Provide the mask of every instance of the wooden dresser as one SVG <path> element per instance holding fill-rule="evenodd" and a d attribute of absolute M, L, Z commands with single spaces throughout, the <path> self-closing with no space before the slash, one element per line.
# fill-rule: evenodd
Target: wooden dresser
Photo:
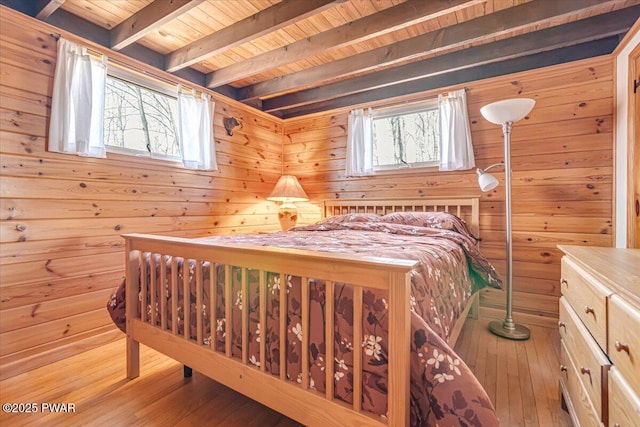
<path fill-rule="evenodd" d="M 561 297 L 558 324 L 562 340 L 561 349 L 560 384 L 563 400 L 576 426 L 639 427 L 640 421 L 640 250 L 562 245 L 558 247 L 565 253 L 562 259 Z"/>

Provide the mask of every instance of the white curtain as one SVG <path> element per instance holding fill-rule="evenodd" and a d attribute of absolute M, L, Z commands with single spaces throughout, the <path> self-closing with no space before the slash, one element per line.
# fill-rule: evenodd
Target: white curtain
<path fill-rule="evenodd" d="M 475 161 L 471 137 L 466 98 L 466 91 L 463 89 L 451 92 L 447 94 L 439 96 L 440 138 L 440 160 L 439 169 L 445 171 L 471 169 L 475 167 Z"/>
<path fill-rule="evenodd" d="M 183 164 L 186 168 L 204 170 L 217 170 L 217 165 L 214 145 L 213 122 L 214 102 L 212 102 L 209 95 L 202 93 L 199 98 L 195 96 L 195 93 L 189 94 L 183 94 L 180 85 L 178 88 L 178 105 L 179 141 Z"/>
<path fill-rule="evenodd" d="M 361 108 L 350 112 L 348 123 L 347 155 L 346 176 L 364 176 L 373 174 L 373 123 L 371 111 L 365 111 Z"/>
<path fill-rule="evenodd" d="M 49 151 L 74 154 L 93 157 L 106 157 L 103 124 L 107 69 L 106 64 L 106 57 L 101 61 L 89 56 L 86 48 L 64 39 L 60 38 L 58 42 L 58 54 L 54 78 L 48 146 Z"/>

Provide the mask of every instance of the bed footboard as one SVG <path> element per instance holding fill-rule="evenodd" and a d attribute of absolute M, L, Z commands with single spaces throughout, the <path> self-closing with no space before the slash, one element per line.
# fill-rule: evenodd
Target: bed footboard
<path fill-rule="evenodd" d="M 127 324 L 127 376 L 133 378 L 139 375 L 139 342 L 147 345 L 237 391 L 306 425 L 382 425 L 401 426 L 409 424 L 410 348 L 411 313 L 410 308 L 410 272 L 414 267 L 415 261 L 339 256 L 327 253 L 247 245 L 223 245 L 177 238 L 132 234 L 125 235 L 127 260 L 126 310 Z M 353 344 L 353 404 L 348 404 L 334 397 L 334 363 L 325 363 L 326 392 L 320 393 L 311 387 L 309 379 L 309 294 L 311 280 L 322 280 L 325 285 L 325 315 L 328 320 L 324 331 L 325 355 L 334 355 L 334 287 L 336 283 L 347 283 L 353 290 L 353 343 L 363 343 L 362 317 L 363 291 L 367 289 L 382 290 L 388 295 L 388 365 L 387 420 L 364 413 L 361 408 L 363 373 L 361 345 Z M 224 267 L 224 323 L 231 325 L 231 268 L 240 269 L 243 299 L 249 294 L 247 271 L 258 271 L 260 282 L 259 290 L 260 324 L 266 325 L 267 286 L 264 281 L 267 274 L 300 276 L 302 321 L 301 328 L 301 379 L 300 383 L 286 379 L 286 368 L 275 376 L 265 369 L 265 362 L 257 366 L 248 360 L 249 310 L 243 310 L 241 322 L 241 357 L 231 357 L 232 333 L 227 333 L 223 349 L 216 349 L 213 337 L 208 344 L 203 336 L 205 319 L 200 306 L 217 307 L 215 279 L 205 281 L 203 271 L 215 265 Z M 185 298 L 180 308 L 176 297 L 167 308 L 165 293 L 190 295 L 188 274 L 179 275 L 176 267 L 168 274 L 163 262 L 156 268 L 155 261 L 159 255 L 159 260 L 171 260 L 171 267 L 175 267 L 177 258 L 192 261 L 196 284 L 196 335 L 192 336 L 189 327 L 179 327 L 179 311 L 184 315 L 183 325 L 190 324 L 190 298 Z M 280 366 L 286 366 L 287 315 L 279 317 Z M 279 313 L 287 313 L 287 285 L 279 288 Z M 266 361 L 265 339 L 260 342 L 260 360 Z M 161 309 L 142 313 L 140 308 L 150 305 Z M 209 286 L 208 301 L 204 301 L 203 286 Z M 168 288 L 155 289 L 157 282 L 166 283 Z M 149 265 L 144 259 L 151 254 Z M 215 325 L 209 325 L 211 332 Z"/>

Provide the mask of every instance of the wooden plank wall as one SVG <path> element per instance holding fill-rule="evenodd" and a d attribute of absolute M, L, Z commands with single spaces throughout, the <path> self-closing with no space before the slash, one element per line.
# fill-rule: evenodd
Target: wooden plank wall
<path fill-rule="evenodd" d="M 527 118 L 515 124 L 512 133 L 513 205 L 514 311 L 557 318 L 561 255 L 556 244 L 612 246 L 613 150 L 612 122 L 613 106 L 613 62 L 606 56 L 467 84 L 468 106 L 477 166 L 484 167 L 503 160 L 503 140 L 501 128 L 481 118 L 480 108 L 488 103 L 513 97 L 532 97 L 537 105 Z M 312 199 L 407 197 L 462 195 L 479 195 L 481 199 L 481 249 L 501 273 L 505 271 L 504 184 L 488 193 L 479 192 L 475 171 L 442 172 L 432 169 L 362 178 L 344 178 L 348 111 L 334 111 L 285 121 L 284 159 L 286 172 L 298 176 L 303 187 Z M 505 298 L 503 292 L 490 292 L 482 296 L 482 305 L 488 313 L 502 316 Z M 319 208 L 313 204 L 300 207 L 302 220 L 311 221 L 319 216 Z M 419 95 L 428 97 L 459 87 Z M 496 176 L 504 183 L 504 173 L 496 168 Z"/>
<path fill-rule="evenodd" d="M 218 172 L 197 172 L 186 170 L 176 163 L 109 154 L 107 159 L 92 159 L 46 152 L 50 106 L 57 45 L 49 34 L 59 30 L 4 8 L 0 17 L 0 106 L 1 196 L 0 243 L 0 377 L 4 378 L 122 336 L 113 326 L 105 308 L 110 292 L 122 281 L 124 265 L 122 233 L 136 232 L 191 236 L 279 229 L 275 204 L 264 201 L 280 175 L 282 166 L 282 121 L 253 111 L 239 104 L 216 99 L 215 124 L 216 147 L 220 168 Z M 223 116 L 237 117 L 243 125 L 229 138 L 222 125 Z"/>

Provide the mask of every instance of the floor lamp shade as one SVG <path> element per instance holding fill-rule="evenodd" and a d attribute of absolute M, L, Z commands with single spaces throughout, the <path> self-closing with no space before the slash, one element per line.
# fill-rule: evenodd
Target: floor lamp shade
<path fill-rule="evenodd" d="M 480 111 L 484 118 L 492 123 L 502 125 L 504 144 L 505 189 L 506 221 L 506 253 L 507 257 L 506 288 L 506 314 L 504 322 L 494 321 L 489 323 L 489 330 L 496 335 L 509 339 L 520 340 L 527 340 L 530 336 L 530 331 L 525 327 L 514 322 L 512 316 L 512 306 L 513 280 L 512 267 L 513 263 L 512 250 L 512 244 L 511 181 L 510 151 L 512 126 L 514 122 L 521 120 L 530 112 L 535 104 L 535 100 L 527 98 L 516 98 L 495 102 L 482 107 Z M 494 177 L 482 170 L 478 170 L 479 184 L 484 192 L 496 187 L 498 182 Z"/>
<path fill-rule="evenodd" d="M 300 202 L 309 200 L 307 195 L 301 186 L 297 178 L 292 175 L 282 175 L 270 195 L 266 199 L 270 201 L 281 202 L 278 214 L 279 221 L 283 230 L 288 230 L 294 227 L 297 221 L 297 209 L 293 202 Z"/>
<path fill-rule="evenodd" d="M 496 102 L 483 106 L 480 111 L 483 117 L 487 120 L 492 123 L 501 125 L 510 122 L 516 122 L 524 118 L 532 109 L 535 104 L 535 100 L 527 98 L 515 98 Z"/>

